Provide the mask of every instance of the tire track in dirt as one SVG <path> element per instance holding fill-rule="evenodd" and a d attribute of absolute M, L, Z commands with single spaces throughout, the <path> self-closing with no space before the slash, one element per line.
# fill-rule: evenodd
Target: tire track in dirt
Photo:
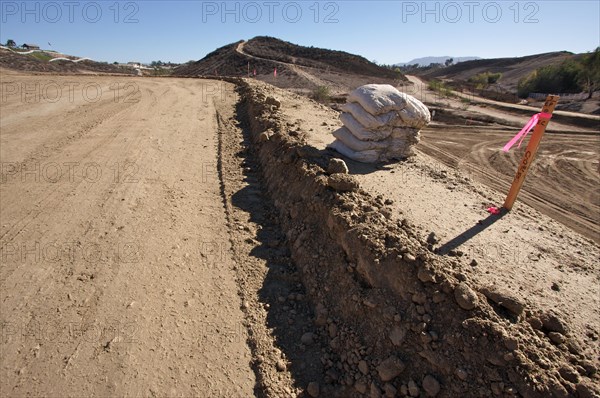
<path fill-rule="evenodd" d="M 596 226 L 600 223 L 600 206 L 592 188 L 600 184 L 600 174 L 594 172 L 595 156 L 594 152 L 581 152 L 580 147 L 596 148 L 599 137 L 584 135 L 570 135 L 548 134 L 533 164 L 519 197 L 524 202 L 563 223 L 597 242 L 600 241 Z M 448 145 L 440 141 L 442 130 L 428 129 L 423 132 L 424 138 L 418 146 L 421 151 L 440 160 L 446 165 L 465 171 L 477 180 L 501 192 L 507 193 L 525 148 L 515 149 L 506 154 L 499 151 L 506 140 L 506 133 L 468 131 L 444 130 L 444 138 L 460 145 Z M 574 196 L 573 192 L 583 192 L 582 196 Z M 546 181 L 554 181 L 551 186 Z"/>
<path fill-rule="evenodd" d="M 221 243 L 224 235 L 222 208 L 213 205 L 219 196 L 215 180 L 203 178 L 204 166 L 217 156 L 212 144 L 216 130 L 212 103 L 197 102 L 203 86 L 196 80 L 145 80 L 140 82 L 142 98 L 140 102 L 104 120 L 84 135 L 48 152 L 44 162 L 67 160 L 97 163 L 103 167 L 103 177 L 91 183 L 79 177 L 53 184 L 30 181 L 28 185 L 3 185 L 2 219 L 8 229 L 6 198 L 28 212 L 40 203 L 39 195 L 52 193 L 52 203 L 43 202 L 33 219 L 11 243 L 73 244 L 74 257 L 62 256 L 52 263 L 46 258 L 9 258 L 3 265 L 1 322 L 3 327 L 2 368 L 3 389 L 12 395 L 97 396 L 220 396 L 245 397 L 251 394 L 254 377 L 249 367 L 250 353 L 246 347 L 231 268 L 232 262 L 224 245 L 213 263 L 206 263 L 207 243 Z M 86 258 L 82 251 L 88 248 L 98 248 L 98 258 Z M 62 137 L 63 129 L 49 126 L 49 137 Z M 126 162 L 138 168 L 133 176 L 122 168 Z M 81 118 L 98 118 L 93 108 Z"/>

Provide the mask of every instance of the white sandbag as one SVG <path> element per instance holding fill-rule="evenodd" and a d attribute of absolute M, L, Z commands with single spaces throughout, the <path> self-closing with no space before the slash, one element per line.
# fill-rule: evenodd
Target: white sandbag
<path fill-rule="evenodd" d="M 375 163 L 379 161 L 381 154 L 378 150 L 354 151 L 345 145 L 338 139 L 337 139 L 328 146 L 341 154 L 349 158 L 359 162 L 366 163 Z"/>
<path fill-rule="evenodd" d="M 350 93 L 347 100 L 351 102 L 359 103 L 368 113 L 375 116 L 385 114 L 392 111 L 396 111 L 399 115 L 405 125 L 421 129 L 431 121 L 431 116 L 428 109 L 422 102 L 411 96 L 398 90 L 391 85 L 383 84 L 369 84 L 357 88 Z"/>
<path fill-rule="evenodd" d="M 419 142 L 418 138 L 410 140 L 398 139 L 392 140 L 386 149 L 386 154 L 390 154 L 397 157 L 406 157 L 406 154 L 412 154 L 412 148 Z"/>
<path fill-rule="evenodd" d="M 408 101 L 414 101 L 421 105 L 419 107 L 413 104 L 397 112 L 404 125 L 418 129 L 422 129 L 430 123 L 431 117 L 428 108 L 426 108 L 424 104 L 417 100 L 412 97 L 408 96 L 408 97 L 412 98 Z"/>
<path fill-rule="evenodd" d="M 379 141 L 364 141 L 359 139 L 352 134 L 348 128 L 343 127 L 333 132 L 333 136 L 342 142 L 346 146 L 351 149 L 355 151 L 362 151 L 376 149 L 385 150 L 389 144 L 388 144 L 387 140 Z"/>
<path fill-rule="evenodd" d="M 368 112 L 357 102 L 348 102 L 340 107 L 341 110 L 351 114 L 357 122 L 361 124 L 365 128 L 369 130 L 387 129 L 393 126 L 402 126 L 404 125 L 401 117 L 394 111 L 379 115 L 373 115 Z"/>
<path fill-rule="evenodd" d="M 412 128 L 394 128 L 390 136 L 393 139 L 397 138 L 401 139 L 405 139 L 408 140 L 419 136 L 419 130 Z"/>
<path fill-rule="evenodd" d="M 398 159 L 403 159 L 411 157 L 415 155 L 414 148 L 413 146 L 407 146 L 400 150 L 394 151 L 390 150 L 381 155 L 380 156 L 380 161 L 388 161 Z"/>
<path fill-rule="evenodd" d="M 366 128 L 361 124 L 349 113 L 343 112 L 340 117 L 340 119 L 346 128 L 357 138 L 361 140 L 368 141 L 377 141 L 382 140 L 390 136 L 392 132 L 392 128 L 390 127 L 386 129 L 374 130 Z"/>

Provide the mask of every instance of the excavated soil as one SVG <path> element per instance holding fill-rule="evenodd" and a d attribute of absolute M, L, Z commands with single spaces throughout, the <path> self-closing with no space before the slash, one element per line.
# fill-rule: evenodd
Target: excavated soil
<path fill-rule="evenodd" d="M 599 397 L 598 245 L 525 205 L 515 213 L 486 216 L 482 202 L 496 203 L 501 195 L 422 153 L 412 160 L 384 166 L 370 167 L 347 161 L 351 174 L 331 173 L 330 160 L 340 155 L 324 148 L 339 123 L 336 111 L 293 93 L 254 80 L 138 79 L 77 77 L 79 84 L 98 83 L 108 94 L 95 104 L 81 100 L 27 104 L 19 97 L 11 97 L 2 110 L 2 161 L 8 166 L 22 164 L 37 172 L 38 180 L 10 168 L 3 169 L 1 239 L 3 254 L 1 307 L 2 335 L 2 396 L 55 395 L 59 396 L 106 395 L 261 397 Z M 26 254 L 23 261 L 5 250 L 37 244 L 74 243 L 77 255 L 86 247 L 135 249 L 132 262 L 121 261 L 114 252 L 98 262 L 63 256 L 53 263 Z M 507 259 L 499 252 L 479 252 L 497 225 L 526 250 L 533 250 L 539 260 L 503 269 Z M 104 177 L 91 184 L 89 175 L 74 174 L 56 182 L 40 171 L 62 163 L 100 166 Z M 49 78 L 8 75 L 2 81 L 43 85 Z M 138 94 L 131 103 L 125 89 L 115 98 L 113 84 L 133 84 Z M 480 240 L 455 238 L 474 222 Z"/>
<path fill-rule="evenodd" d="M 425 238 L 421 227 L 394 216 L 393 201 L 382 195 L 376 196 L 360 188 L 359 177 L 327 173 L 329 159 L 336 154 L 309 145 L 310 130 L 318 127 L 293 119 L 298 112 L 287 112 L 289 105 L 297 110 L 304 99 L 258 82 L 244 81 L 239 84 L 250 118 L 254 156 L 259 163 L 266 187 L 279 213 L 280 223 L 308 296 L 314 306 L 314 335 L 326 345 L 319 358 L 325 372 L 316 380 L 323 396 L 519 396 L 532 397 L 593 396 L 599 392 L 597 369 L 598 363 L 597 329 L 588 331 L 588 345 L 558 312 L 531 303 L 512 293 L 500 285 L 486 285 L 485 280 L 461 271 L 467 260 L 454 251 L 453 256 L 443 255 L 436 251 L 429 236 Z M 331 112 L 314 103 L 314 111 Z M 336 126 L 321 126 L 322 130 L 330 130 Z"/>

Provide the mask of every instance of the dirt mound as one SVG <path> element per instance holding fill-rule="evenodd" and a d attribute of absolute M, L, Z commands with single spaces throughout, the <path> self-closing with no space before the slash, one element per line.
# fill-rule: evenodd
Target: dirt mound
<path fill-rule="evenodd" d="M 87 60 L 76 63 L 64 60 L 49 62 L 49 60 L 55 57 L 49 53 L 39 52 L 31 54 L 22 55 L 6 49 L 0 49 L 0 68 L 4 68 L 24 72 L 38 72 L 68 74 L 83 74 L 96 73 L 107 74 L 136 75 L 137 73 L 134 69 L 122 67 L 115 65 Z"/>
<path fill-rule="evenodd" d="M 314 68 L 329 70 L 351 74 L 375 76 L 391 78 L 397 78 L 398 74 L 388 69 L 379 66 L 369 61 L 363 57 L 345 52 L 318 48 L 301 46 L 271 37 L 259 36 L 250 40 L 245 44 L 244 48 L 247 53 L 254 56 Z"/>
<path fill-rule="evenodd" d="M 175 69 L 173 75 L 186 77 L 191 76 L 247 76 L 249 58 L 235 50 L 244 41 L 239 41 L 219 48 L 205 56 L 204 58 L 196 62 L 185 64 Z M 267 60 L 253 60 L 252 66 L 262 73 L 266 73 L 267 70 L 272 73 L 277 64 Z M 288 70 L 284 67 L 280 66 L 278 72 L 285 74 Z"/>
<path fill-rule="evenodd" d="M 339 51 L 300 46 L 270 37 L 257 37 L 246 42 L 241 41 L 224 46 L 214 51 L 199 61 L 183 65 L 174 70 L 174 76 L 192 77 L 201 76 L 222 76 L 245 77 L 256 72 L 256 79 L 284 88 L 292 89 L 306 94 L 318 86 L 328 86 L 334 94 L 341 94 L 367 83 L 396 84 L 407 79 L 401 74 L 381 67 L 359 56 Z M 277 77 L 273 74 L 277 68 Z"/>
<path fill-rule="evenodd" d="M 321 359 L 325 373 L 309 387 L 309 394 L 323 396 L 459 396 L 590 397 L 600 392 L 596 358 L 589 357 L 570 333 L 568 324 L 554 313 L 527 307 L 516 297 L 499 290 L 479 285 L 458 270 L 460 260 L 436 256 L 416 228 L 404 220 L 397 222 L 391 217 L 390 202 L 361 190 L 352 176 L 326 173 L 331 155 L 309 146 L 303 136 L 282 115 L 272 87 L 257 82 L 241 81 L 239 85 L 253 133 L 253 148 L 267 188 L 279 212 L 279 219 L 308 296 L 314 306 L 315 339 L 323 344 Z"/>

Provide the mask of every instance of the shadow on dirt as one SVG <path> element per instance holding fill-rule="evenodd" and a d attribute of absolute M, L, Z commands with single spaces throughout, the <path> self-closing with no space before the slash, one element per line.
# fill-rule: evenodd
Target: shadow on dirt
<path fill-rule="evenodd" d="M 291 374 L 295 386 L 304 391 L 310 381 L 322 381 L 323 369 L 320 359 L 321 349 L 313 322 L 311 307 L 305 293 L 299 272 L 291 259 L 286 237 L 279 224 L 277 210 L 267 194 L 267 188 L 262 180 L 259 163 L 250 143 L 250 128 L 246 125 L 242 125 L 244 139 L 243 150 L 237 155 L 243 159 L 244 181 L 249 185 L 232 195 L 232 205 L 245 212 L 250 216 L 250 221 L 257 224 L 252 244 L 251 256 L 265 261 L 268 270 L 258 294 L 258 300 L 267 311 L 267 325 L 275 341 L 275 345 L 283 354 L 285 367 Z M 270 396 L 268 384 L 276 381 L 277 375 L 268 375 L 276 380 L 265 380 L 265 375 L 259 370 L 259 363 L 255 360 L 252 365 L 257 378 L 254 394 L 258 397 Z M 308 332 L 314 333 L 309 340 L 313 340 L 313 344 L 302 344 L 303 340 L 302 336 Z M 250 338 L 250 347 L 255 358 L 261 351 Z M 244 110 L 238 107 L 238 119 L 244 121 Z M 277 370 L 282 371 L 277 364 Z"/>
<path fill-rule="evenodd" d="M 471 239 L 491 226 L 498 221 L 509 212 L 505 209 L 500 207 L 500 214 L 490 214 L 486 219 L 478 221 L 475 225 L 444 244 L 437 249 L 436 252 L 441 255 L 445 255 L 454 250 Z"/>

